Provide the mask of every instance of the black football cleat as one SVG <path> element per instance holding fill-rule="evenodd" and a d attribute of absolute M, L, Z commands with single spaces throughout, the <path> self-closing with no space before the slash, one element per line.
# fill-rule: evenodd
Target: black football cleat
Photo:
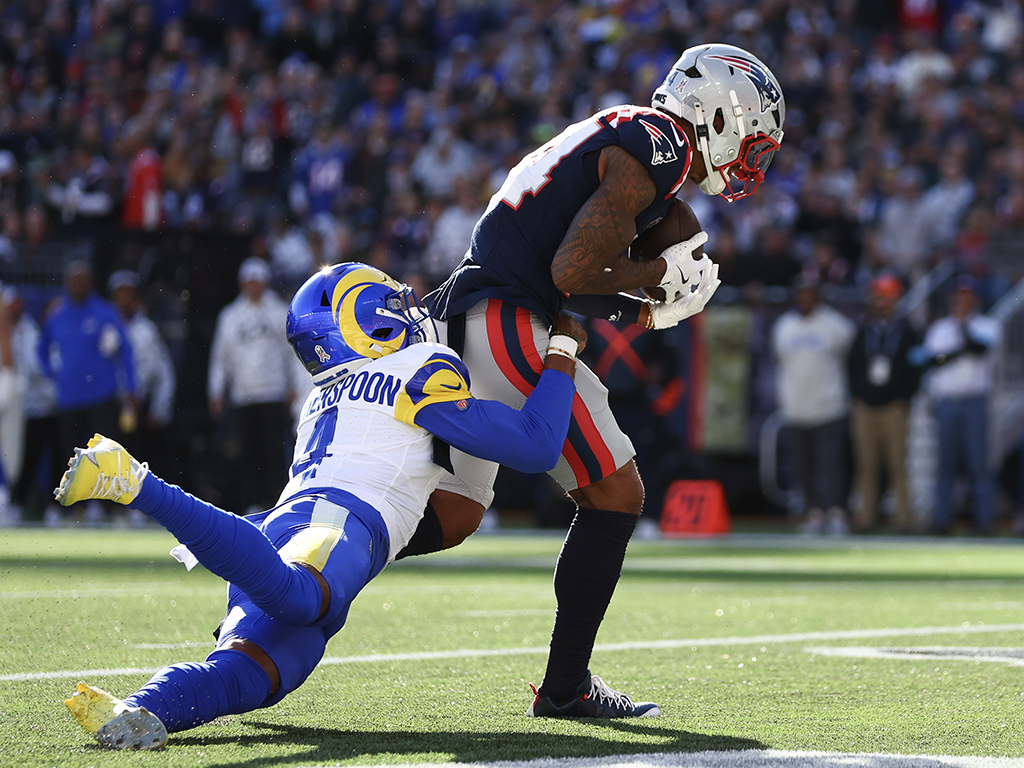
<path fill-rule="evenodd" d="M 540 695 L 536 688 L 531 685 L 536 697 L 526 713 L 528 717 L 576 718 L 618 718 L 659 716 L 662 712 L 657 704 L 650 702 L 634 703 L 629 696 L 611 689 L 597 674 L 591 676 L 588 669 L 588 676 L 577 690 L 573 697 L 563 704 L 557 704 L 549 697 Z"/>

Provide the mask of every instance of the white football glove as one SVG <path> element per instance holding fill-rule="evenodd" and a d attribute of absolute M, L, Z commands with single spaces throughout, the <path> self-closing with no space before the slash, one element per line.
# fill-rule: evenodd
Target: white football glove
<path fill-rule="evenodd" d="M 687 240 L 669 247 L 658 257 L 666 261 L 666 271 L 658 287 L 665 289 L 665 303 L 671 303 L 681 294 L 687 292 L 686 287 L 693 284 L 694 280 L 699 276 L 703 260 L 699 261 L 693 258 L 694 251 L 705 244 L 708 239 L 707 232 L 701 231 Z"/>
<path fill-rule="evenodd" d="M 705 254 L 701 260 L 692 262 L 702 269 L 696 282 L 686 285 L 683 293 L 673 301 L 655 302 L 650 307 L 651 324 L 656 331 L 673 327 L 682 321 L 702 311 L 722 282 L 718 279 L 719 265 L 715 263 Z"/>

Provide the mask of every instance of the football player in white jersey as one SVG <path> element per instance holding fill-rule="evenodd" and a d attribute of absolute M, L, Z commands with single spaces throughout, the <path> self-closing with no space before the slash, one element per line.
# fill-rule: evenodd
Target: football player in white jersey
<path fill-rule="evenodd" d="M 221 716 L 273 705 L 300 686 L 322 658 L 327 641 L 343 627 L 353 598 L 409 543 L 443 470 L 433 461 L 435 438 L 459 449 L 528 472 L 544 472 L 555 466 L 566 437 L 574 395 L 575 358 L 587 338 L 578 323 L 569 317 L 556 318 L 540 382 L 520 410 L 472 396 L 467 368 L 452 350 L 434 341 L 433 323 L 410 289 L 377 270 L 355 262 L 325 267 L 298 290 L 288 312 L 287 337 L 316 385 L 302 409 L 290 478 L 274 509 L 245 518 L 223 511 L 163 482 L 113 440 L 97 435 L 75 455 L 55 495 L 64 506 L 90 498 L 108 499 L 143 510 L 182 542 L 175 555 L 188 565 L 198 562 L 229 582 L 228 608 L 215 649 L 204 662 L 169 665 L 124 700 L 82 682 L 66 705 L 79 724 L 106 747 L 156 749 L 165 745 L 168 733 L 195 727 Z"/>

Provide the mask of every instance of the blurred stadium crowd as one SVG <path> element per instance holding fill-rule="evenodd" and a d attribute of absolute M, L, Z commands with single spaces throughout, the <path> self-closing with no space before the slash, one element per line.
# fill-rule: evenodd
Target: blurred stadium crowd
<path fill-rule="evenodd" d="M 424 291 L 437 284 L 463 256 L 475 221 L 509 167 L 569 124 L 615 103 L 649 104 L 651 93 L 684 48 L 703 41 L 732 42 L 760 56 L 781 79 L 787 103 L 786 136 L 763 189 L 739 206 L 685 192 L 706 229 L 725 284 L 756 296 L 760 286 L 789 286 L 801 274 L 865 297 L 871 278 L 886 270 L 911 285 L 941 262 L 975 278 L 984 307 L 991 307 L 1021 273 L 1019 254 L 1024 223 L 1024 10 L 1012 0 L 394 0 L 24 0 L 0 8 L 0 273 L 6 301 L 40 326 L 73 261 L 91 264 L 101 290 L 118 270 L 135 272 L 141 298 L 169 348 L 179 387 L 163 474 L 218 493 L 211 480 L 231 454 L 213 449 L 206 370 L 218 312 L 236 295 L 239 264 L 254 256 L 270 265 L 272 286 L 284 299 L 319 263 L 355 259 L 370 262 Z"/>

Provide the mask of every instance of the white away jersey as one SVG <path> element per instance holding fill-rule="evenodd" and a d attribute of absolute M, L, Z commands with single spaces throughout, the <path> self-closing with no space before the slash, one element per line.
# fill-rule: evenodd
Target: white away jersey
<path fill-rule="evenodd" d="M 444 471 L 432 461 L 432 434 L 413 423 L 420 409 L 431 403 L 454 402 L 471 398 L 468 371 L 453 349 L 434 343 L 419 343 L 371 362 L 333 386 L 315 389 L 307 398 L 300 417 L 290 479 L 282 493 L 281 501 L 307 488 L 335 487 L 347 490 L 379 511 L 387 526 L 391 543 L 390 560 L 406 545 L 416 529 L 430 495 Z"/>

